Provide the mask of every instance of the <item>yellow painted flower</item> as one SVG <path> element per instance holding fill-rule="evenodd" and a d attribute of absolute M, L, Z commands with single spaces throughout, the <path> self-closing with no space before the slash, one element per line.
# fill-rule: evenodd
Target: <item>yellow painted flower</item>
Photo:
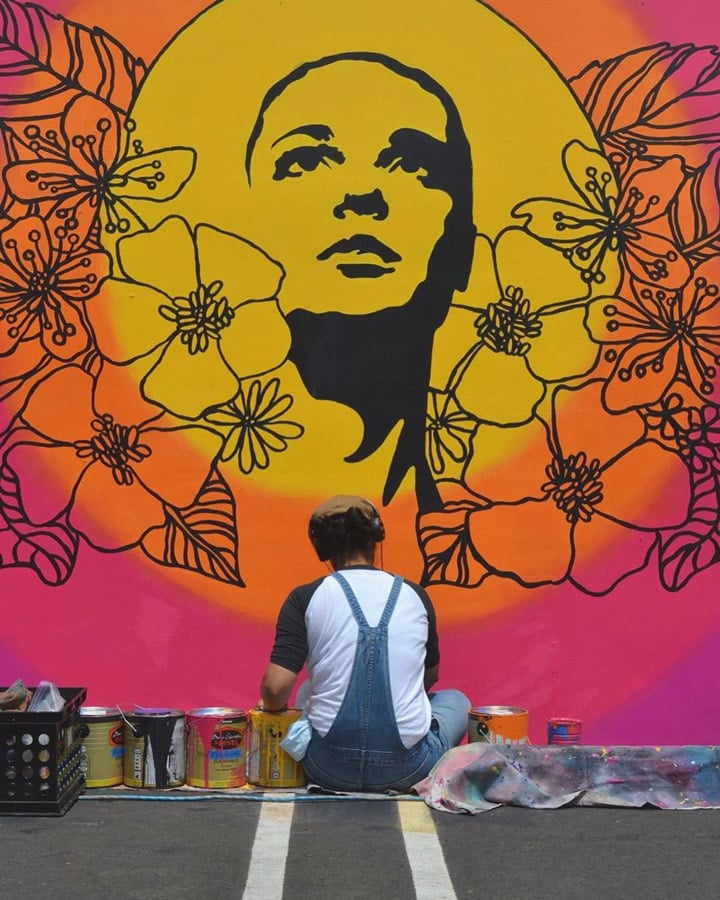
<path fill-rule="evenodd" d="M 227 461 L 235 457 L 241 472 L 246 475 L 257 469 L 267 469 L 271 460 L 271 453 L 283 452 L 287 449 L 289 441 L 299 439 L 304 433 L 304 426 L 285 418 L 293 404 L 292 395 L 280 393 L 280 378 L 274 377 L 264 384 L 257 378 L 246 388 L 241 385 L 238 396 L 226 406 L 208 411 L 204 419 L 212 425 L 219 426 L 226 436 L 220 459 Z"/>
<path fill-rule="evenodd" d="M 229 402 L 239 391 L 240 379 L 268 372 L 282 364 L 290 347 L 290 332 L 275 299 L 283 274 L 281 267 L 255 246 L 237 236 L 201 223 L 192 232 L 183 218 L 169 217 L 152 230 L 127 237 L 118 243 L 118 255 L 124 278 L 109 279 L 88 309 L 101 353 L 113 362 L 126 363 L 148 355 L 150 365 L 141 385 L 147 399 L 183 417 L 196 418 L 208 407 Z"/>
<path fill-rule="evenodd" d="M 481 235 L 477 242 L 472 280 L 460 304 L 451 307 L 447 332 L 461 358 L 447 377 L 447 387 L 463 409 L 479 420 L 504 425 L 528 422 L 545 394 L 546 385 L 587 373 L 595 363 L 598 350 L 584 324 L 588 289 L 581 276 L 564 258 L 520 229 L 511 228 L 501 233 L 494 248 Z"/>

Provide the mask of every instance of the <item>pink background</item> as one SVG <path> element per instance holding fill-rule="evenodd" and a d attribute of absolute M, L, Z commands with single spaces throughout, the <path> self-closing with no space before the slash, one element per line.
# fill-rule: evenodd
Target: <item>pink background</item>
<path fill-rule="evenodd" d="M 713 743 L 718 741 L 720 701 L 720 603 L 715 569 L 707 570 L 676 594 L 663 591 L 652 565 L 603 598 L 588 597 L 569 585 L 524 591 L 511 607 L 462 623 L 445 620 L 441 591 L 434 591 L 441 631 L 441 686 L 465 689 L 475 705 L 512 704 L 529 708 L 531 741 L 542 743 L 548 716 L 575 716 L 583 719 L 583 743 L 664 744 Z M 61 685 L 88 686 L 88 702 L 97 705 L 170 705 L 187 709 L 204 705 L 253 705 L 274 634 L 271 623 L 205 600 L 201 576 L 169 581 L 167 570 L 154 566 L 138 552 L 102 555 L 81 544 L 77 567 L 69 583 L 57 588 L 45 587 L 30 570 L 5 570 L 0 576 L 0 685 L 21 677 L 30 685 L 45 677 Z M 718 12 L 713 0 L 576 4 L 562 0 L 543 2 L 506 0 L 493 6 L 527 33 L 569 78 L 588 63 L 658 41 L 705 43 L 717 34 Z M 44 5 L 73 19 L 105 28 L 148 63 L 180 24 L 205 5 L 197 0 L 168 3 L 47 0 Z M 286 591 L 299 579 L 287 565 Z M 320 576 L 323 568 L 308 561 L 307 572 Z M 276 608 L 283 597 L 271 598 Z"/>

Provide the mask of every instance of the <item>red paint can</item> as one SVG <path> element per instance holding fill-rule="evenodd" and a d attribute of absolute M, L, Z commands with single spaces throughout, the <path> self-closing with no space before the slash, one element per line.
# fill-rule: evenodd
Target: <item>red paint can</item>
<path fill-rule="evenodd" d="M 242 787 L 246 782 L 246 737 L 248 718 L 246 710 L 221 707 L 209 707 L 189 711 L 187 715 L 187 784 L 201 788 L 220 789 Z"/>

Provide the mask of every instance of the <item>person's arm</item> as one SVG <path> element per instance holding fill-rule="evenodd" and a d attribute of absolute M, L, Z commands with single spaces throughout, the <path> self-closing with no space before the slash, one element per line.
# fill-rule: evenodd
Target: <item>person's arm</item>
<path fill-rule="evenodd" d="M 264 673 L 261 684 L 261 696 L 262 706 L 266 711 L 277 712 L 285 710 L 291 693 L 297 679 L 297 673 L 271 662 Z"/>
<path fill-rule="evenodd" d="M 433 604 L 427 592 L 421 587 L 413 582 L 407 582 L 419 596 L 424 606 L 428 619 L 428 634 L 426 648 L 424 679 L 424 688 L 427 693 L 439 679 L 439 671 L 440 655 L 436 616 Z"/>
<path fill-rule="evenodd" d="M 280 711 L 286 708 L 290 695 L 307 656 L 307 636 L 304 616 L 313 586 L 311 585 L 295 589 L 284 602 L 278 617 L 275 639 L 269 663 L 262 678 L 260 689 L 262 707 L 269 711 Z"/>
<path fill-rule="evenodd" d="M 424 675 L 424 683 L 425 691 L 428 692 L 439 679 L 439 663 L 430 667 L 426 667 Z"/>

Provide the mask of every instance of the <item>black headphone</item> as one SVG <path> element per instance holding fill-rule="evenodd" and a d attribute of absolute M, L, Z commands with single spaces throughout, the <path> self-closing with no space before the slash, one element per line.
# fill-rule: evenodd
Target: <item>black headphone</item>
<path fill-rule="evenodd" d="M 365 533 L 367 537 L 376 543 L 382 542 L 386 537 L 384 525 L 377 510 L 371 502 L 365 501 L 372 511 L 370 519 L 356 506 L 351 507 L 343 513 L 311 517 L 308 527 L 308 536 L 321 561 L 329 560 L 336 548 L 333 539 L 333 535 L 327 530 L 331 520 L 335 520 L 343 516 L 346 529 L 357 533 Z"/>

